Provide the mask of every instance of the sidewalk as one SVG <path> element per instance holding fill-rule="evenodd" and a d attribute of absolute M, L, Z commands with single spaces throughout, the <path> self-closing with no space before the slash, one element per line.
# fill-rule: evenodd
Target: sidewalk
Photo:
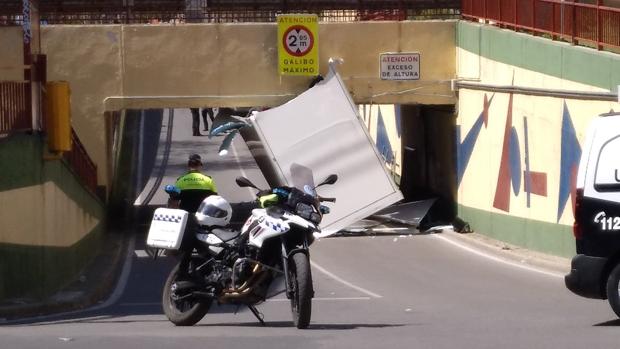
<path fill-rule="evenodd" d="M 567 274 L 571 268 L 571 259 L 535 251 L 531 250 L 494 239 L 479 233 L 467 233 L 463 234 L 457 233 L 449 229 L 443 232 L 449 237 L 466 245 L 474 249 L 517 264 L 528 266 L 558 274 Z"/>
<path fill-rule="evenodd" d="M 0 302 L 0 324 L 13 320 L 29 318 L 84 309 L 104 301 L 111 293 L 119 276 L 131 237 L 129 234 L 116 233 L 110 232 L 103 237 L 103 245 L 101 251 L 83 271 L 79 278 L 60 291 L 45 300 L 21 299 L 8 299 Z"/>

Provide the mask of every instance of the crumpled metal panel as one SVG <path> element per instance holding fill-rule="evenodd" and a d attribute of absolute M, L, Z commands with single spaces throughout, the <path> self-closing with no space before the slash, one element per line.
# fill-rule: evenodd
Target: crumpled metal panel
<path fill-rule="evenodd" d="M 264 156 L 256 159 L 259 166 L 274 169 L 272 174 L 263 171 L 268 182 L 272 185 L 277 183 L 298 187 L 303 190 L 303 184 L 309 180 L 300 180 L 300 173 L 304 173 L 304 177 L 313 179 L 318 183 L 331 174 L 337 174 L 339 178 L 336 184 L 323 186 L 317 189 L 318 194 L 324 197 L 336 197 L 337 203 L 324 203 L 331 208 L 331 213 L 324 216 L 321 226 L 323 230 L 322 236 L 330 235 L 345 227 L 401 200 L 403 196 L 389 174 L 384 163 L 362 121 L 345 85 L 334 70 L 330 68 L 330 73 L 326 79 L 284 105 L 256 114 L 249 119 L 263 146 Z"/>

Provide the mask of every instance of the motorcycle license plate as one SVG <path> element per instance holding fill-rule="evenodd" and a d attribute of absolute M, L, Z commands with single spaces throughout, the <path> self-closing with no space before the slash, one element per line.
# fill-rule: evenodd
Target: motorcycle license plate
<path fill-rule="evenodd" d="M 149 230 L 147 238 L 147 245 L 151 247 L 165 249 L 178 250 L 180 247 L 187 222 L 188 216 L 188 212 L 179 209 L 157 208 L 154 213 Z"/>

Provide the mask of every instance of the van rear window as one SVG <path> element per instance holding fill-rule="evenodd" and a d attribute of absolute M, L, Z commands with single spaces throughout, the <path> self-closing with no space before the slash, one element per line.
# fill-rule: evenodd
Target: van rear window
<path fill-rule="evenodd" d="M 601 148 L 598 158 L 596 169 L 594 187 L 598 191 L 620 191 L 620 134 L 606 142 Z"/>

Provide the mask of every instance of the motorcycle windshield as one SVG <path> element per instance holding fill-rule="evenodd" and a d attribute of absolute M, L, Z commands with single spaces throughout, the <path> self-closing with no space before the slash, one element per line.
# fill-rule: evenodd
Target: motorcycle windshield
<path fill-rule="evenodd" d="M 293 163 L 290 168 L 291 172 L 292 185 L 298 189 L 309 195 L 316 196 L 313 171 L 309 168 L 305 166 L 301 165 L 297 163 Z"/>

